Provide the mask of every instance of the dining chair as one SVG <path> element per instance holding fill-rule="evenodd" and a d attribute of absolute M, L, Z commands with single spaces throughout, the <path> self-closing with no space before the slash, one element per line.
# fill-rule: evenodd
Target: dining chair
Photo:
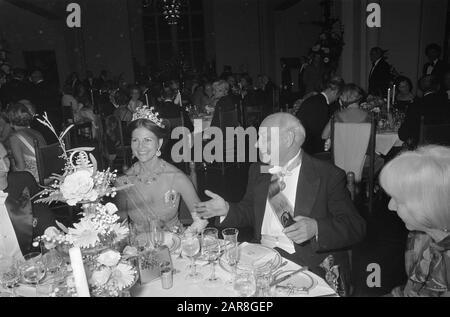
<path fill-rule="evenodd" d="M 356 194 L 362 192 L 360 189 L 363 177 L 363 170 L 365 165 L 365 161 L 368 160 L 367 169 L 367 179 L 366 184 L 368 191 L 368 206 L 369 214 L 371 214 L 373 209 L 375 172 L 375 132 L 376 127 L 374 118 L 372 116 L 369 123 L 348 123 L 336 122 L 333 116 L 331 123 L 331 152 L 332 162 L 347 173 L 351 172 L 354 173 L 355 185 Z"/>
<path fill-rule="evenodd" d="M 34 138 L 34 146 L 36 158 L 36 162 L 38 173 L 40 186 L 48 186 L 52 182 L 50 178 L 53 174 L 57 174 L 61 175 L 64 171 L 64 169 L 66 162 L 61 156 L 63 153 L 59 143 L 56 143 L 48 145 L 40 145 L 38 140 Z M 71 207 L 66 204 L 62 203 L 55 202 L 49 206 L 51 210 L 58 210 L 58 212 L 62 209 L 68 211 L 68 221 L 72 220 L 73 211 Z"/>

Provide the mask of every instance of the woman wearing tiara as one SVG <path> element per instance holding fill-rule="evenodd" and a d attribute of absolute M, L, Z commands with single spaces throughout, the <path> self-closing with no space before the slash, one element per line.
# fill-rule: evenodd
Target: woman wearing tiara
<path fill-rule="evenodd" d="M 126 173 L 126 175 L 118 178 L 118 186 L 130 185 L 125 189 L 118 192 L 116 201 L 120 211 L 125 211 L 139 232 L 145 232 L 149 230 L 151 221 L 157 220 L 163 224 L 166 230 L 177 231 L 183 227 L 178 217 L 178 209 L 181 197 L 188 207 L 194 221 L 188 230 L 200 232 L 207 225 L 207 221 L 199 218 L 194 211 L 194 205 L 200 201 L 193 185 L 189 178 L 177 168 L 160 158 L 165 132 L 165 127 L 152 108 L 144 106 L 137 109 L 129 126 L 131 134 L 131 147 L 133 156 L 138 160 Z"/>

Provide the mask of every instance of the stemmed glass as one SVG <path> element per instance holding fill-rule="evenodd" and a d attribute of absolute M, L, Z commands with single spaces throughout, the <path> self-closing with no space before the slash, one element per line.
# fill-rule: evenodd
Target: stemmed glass
<path fill-rule="evenodd" d="M 191 273 L 186 276 L 186 280 L 195 282 L 201 280 L 203 277 L 202 273 L 196 272 L 195 255 L 200 252 L 200 242 L 196 233 L 186 231 L 183 236 L 181 243 L 182 249 L 183 254 L 191 259 Z"/>
<path fill-rule="evenodd" d="M 154 220 L 150 222 L 150 239 L 152 244 L 155 249 L 161 247 L 164 241 L 164 232 L 161 226 L 161 224 L 159 220 Z"/>
<path fill-rule="evenodd" d="M 3 288 L 7 288 L 11 289 L 11 293 L 4 293 L 0 291 L 1 297 L 6 296 L 10 296 L 15 297 L 15 288 L 18 283 L 20 279 L 20 272 L 18 267 L 18 263 L 16 259 L 11 257 L 5 256 L 0 256 L 0 284 Z"/>
<path fill-rule="evenodd" d="M 226 247 L 227 249 L 225 254 L 228 264 L 232 271 L 232 279 L 226 282 L 229 287 L 233 284 L 233 282 L 237 269 L 237 265 L 239 261 L 239 251 L 238 242 L 237 237 L 238 239 L 239 230 L 235 228 L 227 228 L 221 231 L 224 239 L 227 243 Z"/>
<path fill-rule="evenodd" d="M 218 238 L 218 230 L 215 228 L 205 228 L 202 232 L 202 253 L 205 258 L 212 264 L 212 268 L 210 277 L 205 281 L 205 286 L 217 286 L 222 284 L 222 280 L 216 276 L 215 272 L 215 268 L 216 262 L 220 255 L 220 244 Z"/>

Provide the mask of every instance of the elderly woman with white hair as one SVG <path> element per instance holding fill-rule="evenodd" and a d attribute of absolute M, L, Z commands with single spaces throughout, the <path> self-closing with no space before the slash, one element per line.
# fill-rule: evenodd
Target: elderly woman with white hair
<path fill-rule="evenodd" d="M 392 296 L 450 296 L 450 159 L 450 148 L 432 145 L 419 148 L 414 151 L 403 153 L 394 159 L 385 166 L 380 175 L 380 184 L 390 196 L 389 209 L 395 211 L 404 222 L 410 232 L 407 245 L 405 257 L 408 280 L 405 286 L 395 288 L 392 292 Z"/>

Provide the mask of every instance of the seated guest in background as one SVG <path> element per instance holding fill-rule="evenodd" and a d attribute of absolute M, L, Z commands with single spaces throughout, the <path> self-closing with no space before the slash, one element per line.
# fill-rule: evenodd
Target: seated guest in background
<path fill-rule="evenodd" d="M 366 111 L 360 108 L 360 104 L 364 97 L 364 91 L 358 86 L 354 84 L 345 85 L 339 98 L 340 103 L 343 109 L 343 110 L 336 112 L 334 116 L 336 122 L 353 123 L 359 123 L 370 122 L 370 114 Z M 331 122 L 329 121 L 322 134 L 322 138 L 326 139 L 330 138 L 331 132 Z"/>
<path fill-rule="evenodd" d="M 427 45 L 425 53 L 429 61 L 424 65 L 422 75 L 424 76 L 429 75 L 433 75 L 441 86 L 443 84 L 444 76 L 447 70 L 448 70 L 448 66 L 445 61 L 440 59 L 442 49 L 438 44 L 434 43 Z"/>
<path fill-rule="evenodd" d="M 213 111 L 214 110 L 213 105 L 213 88 L 211 83 L 207 81 L 204 85 L 200 86 L 197 87 L 194 92 L 192 99 L 192 103 L 199 108 L 199 111 L 208 113 Z"/>
<path fill-rule="evenodd" d="M 450 121 L 450 110 L 447 105 L 447 96 L 439 91 L 439 84 L 435 76 L 427 75 L 420 79 L 420 89 L 424 92 L 423 97 L 409 107 L 403 123 L 400 128 L 398 133 L 401 140 L 413 146 L 419 141 L 419 137 L 421 121 L 421 117 L 423 116 L 426 123 L 445 123 Z"/>
<path fill-rule="evenodd" d="M 415 97 L 413 93 L 412 92 L 412 87 L 413 89 L 412 83 L 410 79 L 404 76 L 400 76 L 395 80 L 395 84 L 397 88 L 397 92 L 395 96 L 395 98 L 394 107 L 400 111 L 405 112 L 406 112 L 408 107 L 415 101 Z"/>
<path fill-rule="evenodd" d="M 319 266 L 329 254 L 334 256 L 335 264 L 339 265 L 343 275 L 348 277 L 350 266 L 346 249 L 361 241 L 365 234 L 365 223 L 355 208 L 346 187 L 346 175 L 342 170 L 328 163 L 314 158 L 305 153 L 302 148 L 305 138 L 305 130 L 297 118 L 287 113 L 276 113 L 266 118 L 260 126 L 258 144 L 261 160 L 266 164 L 254 163 L 250 168 L 247 189 L 244 197 L 239 203 L 228 203 L 219 196 L 209 191 L 204 191 L 212 200 L 196 204 L 196 210 L 202 218 L 223 217 L 215 223 L 222 228 L 251 226 L 254 230 L 256 242 L 279 250 L 282 256 L 308 268 L 322 277 L 326 274 Z M 278 128 L 278 136 L 271 135 L 272 128 Z M 294 223 L 285 222 L 287 217 L 292 217 Z"/>
<path fill-rule="evenodd" d="M 92 71 L 88 70 L 86 72 L 86 77 L 84 81 L 83 80 L 83 84 L 88 91 L 94 90 L 96 89 L 95 85 L 95 81 L 94 76 Z"/>
<path fill-rule="evenodd" d="M 114 111 L 114 115 L 122 122 L 131 122 L 132 120 L 133 113 L 128 107 L 128 96 L 124 93 L 122 91 L 118 91 L 114 93 L 114 94 L 111 98 L 113 103 L 116 108 Z"/>
<path fill-rule="evenodd" d="M 117 180 L 118 185 L 132 184 L 133 186 L 118 192 L 116 199 L 119 210 L 126 212 L 140 232 L 148 231 L 148 225 L 151 220 L 157 220 L 163 223 L 168 230 L 175 230 L 182 226 L 178 216 L 178 209 L 181 197 L 186 204 L 191 213 L 194 220 L 190 230 L 201 231 L 208 223 L 197 216 L 194 210 L 194 204 L 200 201 L 192 183 L 186 175 L 175 167 L 160 158 L 163 141 L 166 136 L 166 131 L 160 119 L 155 117 L 153 111 L 149 110 L 143 114 L 139 112 L 135 114 L 129 128 L 131 132 L 131 147 L 133 155 L 139 160 L 126 172 L 126 176 L 121 177 Z"/>
<path fill-rule="evenodd" d="M 185 126 L 191 131 L 194 129 L 190 118 L 188 113 L 184 107 L 181 107 L 173 101 L 176 95 L 176 91 L 175 91 L 168 87 L 163 90 L 162 96 L 164 101 L 158 105 L 155 110 L 159 113 L 160 118 L 169 120 L 174 119 L 179 119 L 181 120 L 181 116 L 183 116 Z M 177 123 L 181 126 L 181 122 Z M 171 128 L 175 128 L 175 126 L 171 126 Z"/>
<path fill-rule="evenodd" d="M 130 89 L 130 96 L 131 98 L 128 104 L 128 107 L 130 111 L 134 113 L 135 112 L 137 108 L 141 107 L 143 104 L 144 103 L 140 100 L 141 94 L 140 88 L 136 86 L 132 86 Z"/>
<path fill-rule="evenodd" d="M 303 148 L 307 153 L 312 155 L 323 151 L 324 147 L 324 142 L 322 139 L 322 133 L 330 117 L 329 109 L 330 105 L 338 100 L 345 82 L 339 77 L 334 77 L 327 84 L 325 90 L 318 94 L 306 99 L 302 104 L 296 114 L 297 118 L 300 120 L 306 131 L 306 139 Z"/>
<path fill-rule="evenodd" d="M 80 123 L 91 122 L 92 126 L 92 133 L 94 138 L 96 138 L 99 132 L 98 118 L 94 113 L 92 106 L 93 106 L 89 95 L 86 91 L 86 88 L 81 84 L 75 88 L 76 94 L 75 100 L 76 98 L 77 103 L 72 105 L 74 123 Z"/>
<path fill-rule="evenodd" d="M 8 117 L 6 113 L 1 112 L 0 115 L 0 143 L 4 143 L 9 141 L 9 138 L 13 131 Z"/>
<path fill-rule="evenodd" d="M 386 52 L 379 47 L 373 47 L 370 52 L 370 59 L 372 63 L 372 67 L 369 74 L 369 83 L 368 94 L 376 96 L 386 96 L 390 84 L 391 78 L 391 66 L 386 62 L 384 54 Z"/>
<path fill-rule="evenodd" d="M 32 116 L 25 105 L 17 103 L 8 108 L 8 116 L 15 132 L 11 136 L 9 140 L 10 145 L 13 158 L 13 171 L 29 171 L 38 182 L 39 180 L 38 172 L 36 162 L 36 157 L 34 147 L 34 139 L 38 140 L 40 146 L 45 146 L 46 142 L 43 136 L 37 131 L 30 128 L 30 123 L 32 120 Z"/>
<path fill-rule="evenodd" d="M 223 80 L 213 82 L 214 100 L 214 112 L 212 121 L 210 126 L 220 127 L 219 112 L 226 112 L 238 109 L 238 118 L 240 117 L 239 112 L 239 107 L 237 107 L 238 102 L 229 92 L 230 87 L 229 83 Z M 224 123 L 225 127 L 229 126 L 233 127 L 237 126 L 236 122 Z"/>
<path fill-rule="evenodd" d="M 382 171 L 380 177 L 380 184 L 391 197 L 389 204 L 389 209 L 396 212 L 403 221 L 410 232 L 408 238 L 405 255 L 406 267 L 408 278 L 406 285 L 395 288 L 392 292 L 392 296 L 404 296 L 411 297 L 424 296 L 437 297 L 441 296 L 450 297 L 450 181 L 450 149 L 445 147 L 431 145 L 419 148 L 415 151 L 402 153 L 387 164 Z"/>

